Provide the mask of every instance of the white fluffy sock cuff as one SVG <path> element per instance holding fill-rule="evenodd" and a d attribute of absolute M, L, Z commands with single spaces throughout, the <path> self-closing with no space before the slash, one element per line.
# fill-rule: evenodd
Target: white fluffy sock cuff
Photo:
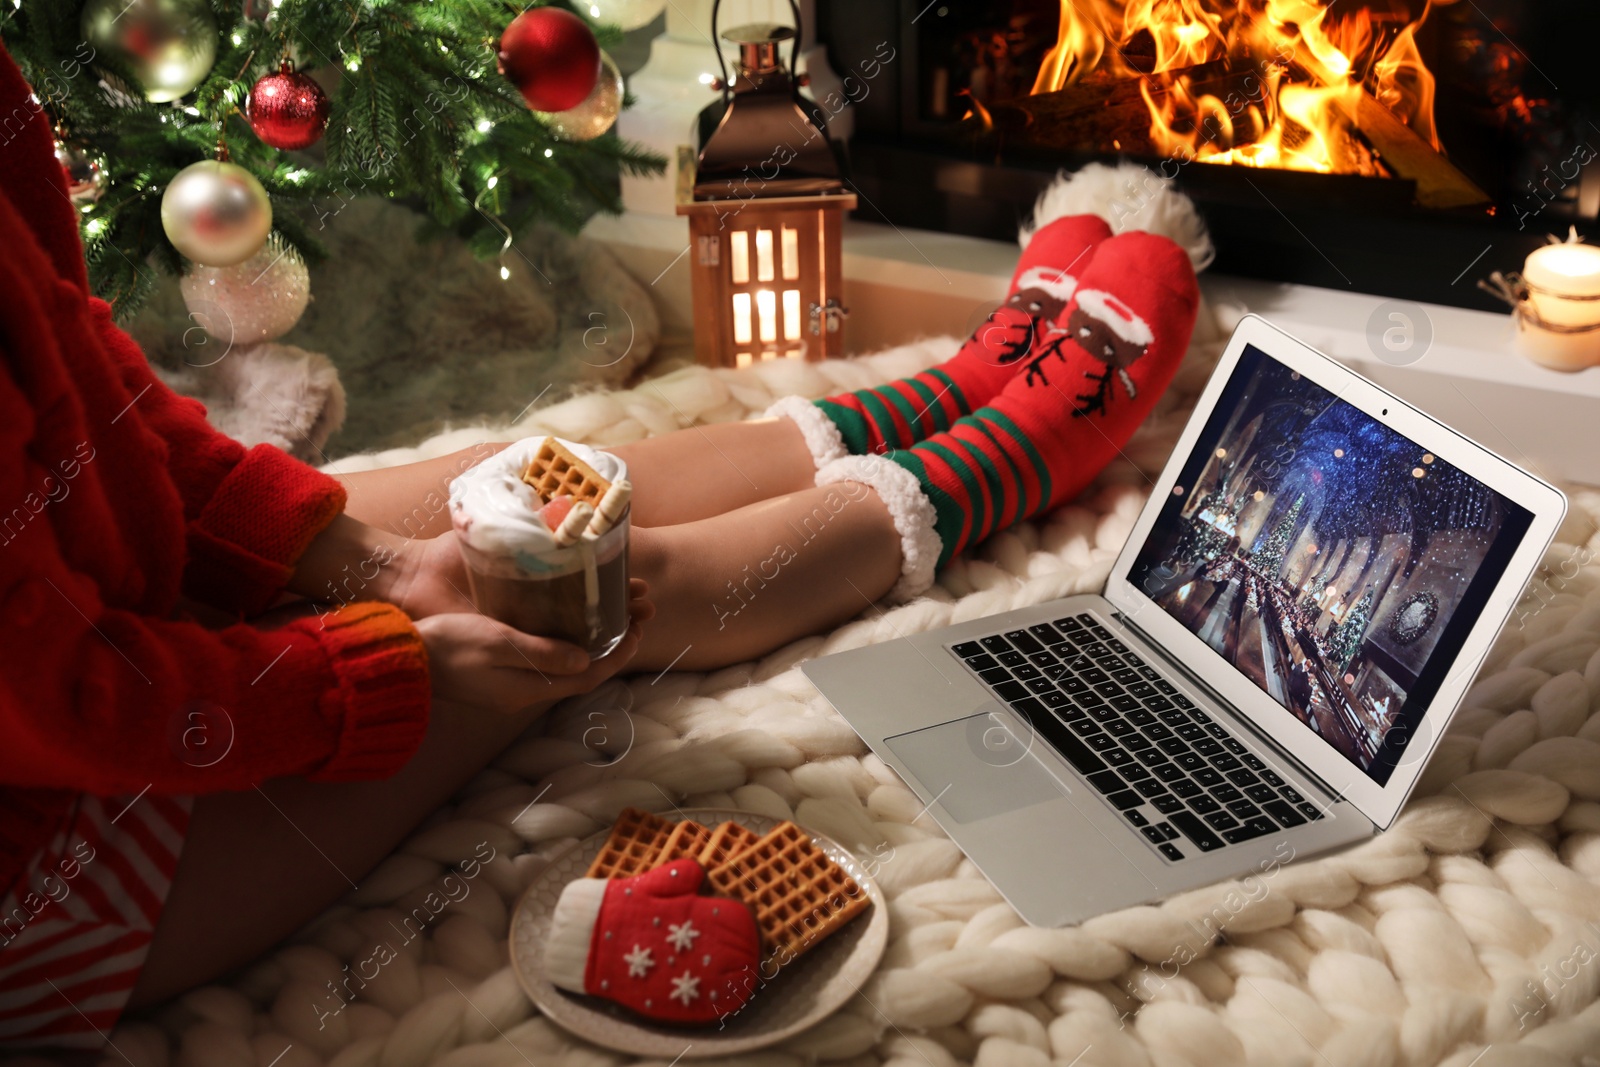
<path fill-rule="evenodd" d="M 763 413 L 763 417 L 784 416 L 794 422 L 799 429 L 819 470 L 831 462 L 849 455 L 839 430 L 823 411 L 810 401 L 796 396 L 785 396 L 776 401 Z"/>
<path fill-rule="evenodd" d="M 917 477 L 905 468 L 881 456 L 845 456 L 819 470 L 816 481 L 819 486 L 845 481 L 856 481 L 871 487 L 887 507 L 902 542 L 902 570 L 900 579 L 887 596 L 893 601 L 905 603 L 931 587 L 943 543 L 935 528 L 936 514 Z"/>

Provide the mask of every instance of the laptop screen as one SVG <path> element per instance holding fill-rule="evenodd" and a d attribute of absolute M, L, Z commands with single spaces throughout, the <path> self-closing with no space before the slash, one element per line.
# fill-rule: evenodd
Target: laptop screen
<path fill-rule="evenodd" d="M 1262 352 L 1247 346 L 1131 569 L 1131 583 L 1380 785 L 1385 783 L 1422 725 L 1431 700 L 1532 520 L 1532 513 Z"/>

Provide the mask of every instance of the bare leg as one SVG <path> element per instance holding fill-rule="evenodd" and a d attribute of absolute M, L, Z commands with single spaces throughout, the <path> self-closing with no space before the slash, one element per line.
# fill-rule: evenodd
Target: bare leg
<path fill-rule="evenodd" d="M 631 520 L 638 527 L 671 526 L 720 515 L 751 504 L 815 486 L 816 464 L 796 425 L 785 417 L 766 419 L 693 428 L 609 449 L 627 463 L 634 490 Z"/>
<path fill-rule="evenodd" d="M 629 670 L 709 669 L 747 660 L 855 617 L 890 590 L 901 573 L 901 541 L 883 501 L 864 484 L 849 482 L 807 489 L 696 522 L 633 531 L 630 561 L 632 576 L 646 579 L 658 611 Z"/>
<path fill-rule="evenodd" d="M 405 538 L 431 538 L 452 529 L 448 506 L 449 485 L 455 477 L 506 447 L 507 442 L 484 442 L 448 455 L 401 466 L 337 476 L 347 489 L 346 513 L 359 521 Z"/>
<path fill-rule="evenodd" d="M 634 492 L 630 522 L 635 526 L 666 526 L 708 517 L 814 485 L 815 463 L 798 429 L 786 417 L 696 427 L 610 449 L 627 463 Z M 397 467 L 340 476 L 349 494 L 346 512 L 361 522 L 407 537 L 428 539 L 451 529 L 447 503 L 450 480 L 505 447 L 505 442 L 486 442 L 446 456 Z"/>
<path fill-rule="evenodd" d="M 515 738 L 548 704 L 536 705 L 514 716 L 501 716 L 435 702 L 425 742 L 409 763 L 387 780 L 343 783 L 318 783 L 293 778 L 274 780 L 255 790 L 198 797 L 176 875 L 130 1005 L 143 1006 L 163 1000 L 254 959 L 344 895 L 430 813 Z"/>

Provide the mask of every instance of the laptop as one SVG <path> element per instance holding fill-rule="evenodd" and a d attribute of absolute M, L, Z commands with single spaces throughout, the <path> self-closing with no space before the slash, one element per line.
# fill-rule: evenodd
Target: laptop
<path fill-rule="evenodd" d="M 1253 315 L 1240 323 L 1099 595 L 1079 595 L 811 661 L 803 671 L 876 753 L 905 779 L 933 817 L 1029 923 L 1048 926 L 1070 923 L 1361 841 L 1391 825 L 1557 529 L 1567 504 L 1560 492 Z"/>

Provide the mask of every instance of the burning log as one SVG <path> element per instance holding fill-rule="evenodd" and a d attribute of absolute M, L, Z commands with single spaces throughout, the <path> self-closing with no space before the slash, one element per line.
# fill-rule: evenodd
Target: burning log
<path fill-rule="evenodd" d="M 1162 154 L 1151 135 L 1151 105 L 1163 106 L 1175 92 L 1178 75 L 1182 76 L 1189 96 L 1212 96 L 1219 100 L 1258 101 L 1263 93 L 1261 80 L 1251 69 L 1237 70 L 1225 59 L 1201 64 L 1159 79 L 1092 76 L 1072 86 L 992 107 L 991 117 L 995 133 L 1011 147 L 1050 152 L 1121 151 L 1134 155 L 1157 156 Z M 1250 143 L 1261 130 L 1234 121 L 1228 143 L 1219 143 L 1220 133 L 1213 129 L 1200 130 L 1196 140 L 1215 144 L 1221 150 Z"/>
<path fill-rule="evenodd" d="M 1227 61 L 1211 61 L 1160 79 L 1092 76 L 1072 86 L 994 107 L 987 117 L 987 128 L 1009 148 L 1050 153 L 1117 151 L 1153 159 L 1169 155 L 1153 136 L 1152 112 L 1190 113 L 1195 146 L 1224 152 L 1256 143 L 1262 136 L 1261 112 L 1266 88 L 1257 65 L 1239 70 Z M 1418 205 L 1434 209 L 1470 208 L 1493 202 L 1490 196 L 1361 86 L 1352 86 L 1329 97 L 1358 138 L 1375 151 L 1384 170 L 1375 171 L 1366 163 L 1359 170 L 1413 181 Z M 1227 114 L 1209 116 L 1185 107 L 1167 107 L 1180 91 L 1191 101 L 1209 98 L 1220 103 Z M 1295 62 L 1285 72 L 1289 82 L 1316 86 L 1319 79 Z"/>
<path fill-rule="evenodd" d="M 1416 182 L 1416 202 L 1423 207 L 1437 209 L 1476 207 L 1492 203 L 1492 198 L 1364 89 L 1351 102 L 1340 104 L 1346 116 L 1364 138 L 1380 155 L 1385 165 L 1397 176 Z"/>
<path fill-rule="evenodd" d="M 1344 117 L 1379 154 L 1385 165 L 1394 175 L 1416 182 L 1416 201 L 1422 207 L 1438 209 L 1473 207 L 1492 203 L 1492 198 L 1446 159 L 1444 155 L 1369 93 L 1365 87 L 1357 85 L 1354 92 L 1338 98 L 1337 105 Z M 1316 80 L 1322 80 L 1318 73 L 1325 69 L 1300 46 L 1296 48 L 1296 63 Z"/>
<path fill-rule="evenodd" d="M 1041 64 L 1032 97 L 994 105 L 967 125 L 985 147 L 1055 154 L 1120 151 L 1134 155 L 1360 177 L 1397 177 L 1413 184 L 1407 194 L 1428 208 L 1466 208 L 1490 203 L 1490 198 L 1445 158 L 1433 121 L 1435 82 L 1416 39 L 1431 6 L 1411 0 L 1344 0 L 1310 0 L 1284 5 L 1279 17 L 1235 0 L 1191 0 L 1170 4 L 1130 0 L 1062 0 L 1057 40 Z"/>

